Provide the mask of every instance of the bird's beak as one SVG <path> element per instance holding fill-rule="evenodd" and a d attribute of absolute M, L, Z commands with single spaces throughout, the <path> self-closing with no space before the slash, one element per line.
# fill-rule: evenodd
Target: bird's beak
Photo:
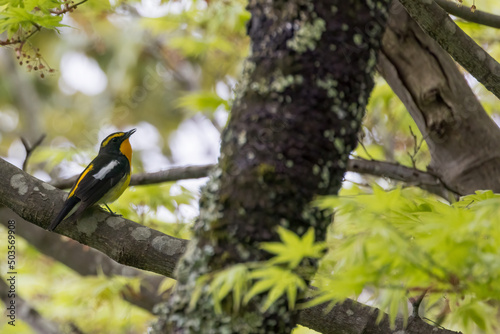
<path fill-rule="evenodd" d="M 126 139 L 130 137 L 130 136 L 136 132 L 136 129 L 133 129 L 125 133 L 124 139 Z"/>

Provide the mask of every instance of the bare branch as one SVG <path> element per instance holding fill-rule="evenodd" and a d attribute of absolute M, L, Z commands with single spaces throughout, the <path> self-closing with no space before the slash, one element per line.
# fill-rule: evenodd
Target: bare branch
<path fill-rule="evenodd" d="M 360 159 L 350 159 L 347 169 L 348 171 L 377 176 L 386 177 L 413 185 L 419 186 L 438 195 L 443 196 L 448 190 L 439 179 L 439 178 L 427 172 L 416 169 L 405 167 L 401 165 L 382 161 Z M 209 172 L 215 165 L 200 165 L 198 166 L 191 166 L 175 167 L 161 171 L 150 173 L 141 173 L 132 175 L 130 186 L 153 184 L 188 179 L 207 177 Z M 77 178 L 77 175 L 67 179 L 50 182 L 54 187 L 62 189 L 69 188 L 73 185 Z"/>
<path fill-rule="evenodd" d="M 421 26 L 424 31 L 438 42 L 453 58 L 490 91 L 500 99 L 500 64 L 478 45 L 475 41 L 459 28 L 456 24 L 440 6 L 433 1 L 419 0 L 400 0 L 412 18 Z"/>
<path fill-rule="evenodd" d="M 462 6 L 458 3 L 454 1 L 444 0 L 434 0 L 437 4 L 450 14 L 468 21 L 495 28 L 500 29 L 500 16 L 485 12 L 477 10 L 473 12 L 467 6 Z"/>
<path fill-rule="evenodd" d="M 25 148 L 26 152 L 26 156 L 22 167 L 23 171 L 27 171 L 27 166 L 29 158 L 35 149 L 42 143 L 46 136 L 46 134 L 42 134 L 38 140 L 31 146 L 25 138 L 21 138 L 21 140 Z"/>
<path fill-rule="evenodd" d="M 381 161 L 374 161 L 361 159 L 350 159 L 346 170 L 363 174 L 368 174 L 376 176 L 385 177 L 419 187 L 423 189 L 447 199 L 451 196 L 455 196 L 460 194 L 445 185 L 440 179 L 440 178 L 430 173 L 413 168 L 406 167 L 402 165 L 398 164 Z"/>
<path fill-rule="evenodd" d="M 192 179 L 206 177 L 209 171 L 215 165 L 201 165 L 197 166 L 192 166 L 174 167 L 157 172 L 132 174 L 130 184 L 131 186 L 140 185 L 144 185 L 175 181 L 185 179 Z M 78 176 L 76 175 L 70 178 L 62 180 L 56 180 L 49 183 L 53 186 L 60 189 L 71 188 L 76 181 Z"/>
<path fill-rule="evenodd" d="M 365 174 L 370 174 L 376 176 L 387 177 L 399 181 L 415 184 L 434 186 L 441 184 L 438 178 L 426 172 L 416 169 L 404 166 L 399 164 L 386 162 L 382 161 L 368 160 L 357 158 L 359 159 L 351 159 L 348 164 L 348 170 L 354 172 Z"/>

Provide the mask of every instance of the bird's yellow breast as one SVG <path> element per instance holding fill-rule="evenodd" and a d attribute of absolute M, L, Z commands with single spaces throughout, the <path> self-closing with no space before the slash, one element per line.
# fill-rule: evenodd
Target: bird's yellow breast
<path fill-rule="evenodd" d="M 130 173 L 127 173 L 123 178 L 104 195 L 98 202 L 100 204 L 112 203 L 113 202 L 119 198 L 127 188 L 130 182 Z"/>

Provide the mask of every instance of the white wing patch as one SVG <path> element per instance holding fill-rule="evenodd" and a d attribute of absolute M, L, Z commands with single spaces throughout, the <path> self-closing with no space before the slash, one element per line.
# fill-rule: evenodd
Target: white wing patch
<path fill-rule="evenodd" d="M 103 180 L 106 176 L 113 168 L 119 164 L 120 163 L 116 160 L 113 160 L 104 167 L 97 173 L 94 175 L 92 176 L 95 178 L 101 180 Z"/>

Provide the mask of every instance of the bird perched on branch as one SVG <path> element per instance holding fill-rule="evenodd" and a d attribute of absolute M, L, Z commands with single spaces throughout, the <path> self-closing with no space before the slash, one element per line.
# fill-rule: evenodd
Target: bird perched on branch
<path fill-rule="evenodd" d="M 94 159 L 85 169 L 78 178 L 75 184 L 71 190 L 60 212 L 51 223 L 47 230 L 52 231 L 68 216 L 68 221 L 73 221 L 79 218 L 85 209 L 95 204 L 104 204 L 112 214 L 113 213 L 106 204 L 112 202 L 119 198 L 129 185 L 131 172 L 131 165 L 132 149 L 128 138 L 137 130 L 133 129 L 127 132 L 117 132 L 109 135 L 102 141 L 98 155 Z"/>

